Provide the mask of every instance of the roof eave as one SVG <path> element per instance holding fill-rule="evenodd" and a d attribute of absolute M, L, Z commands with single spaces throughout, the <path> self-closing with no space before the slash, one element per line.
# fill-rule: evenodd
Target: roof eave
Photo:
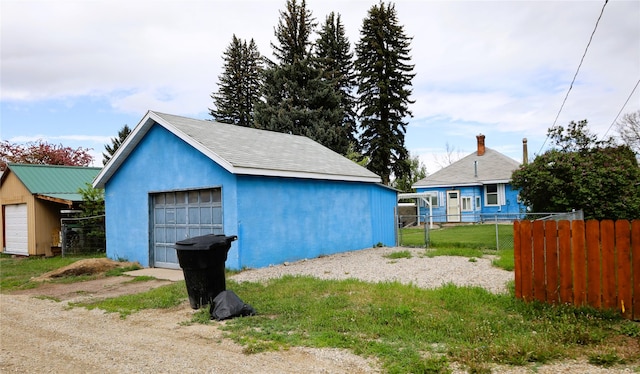
<path fill-rule="evenodd" d="M 450 183 L 446 183 L 423 185 L 419 185 L 415 184 L 411 187 L 415 189 L 418 188 L 442 188 L 459 187 L 480 186 L 490 184 L 510 183 L 512 181 L 509 179 L 499 179 L 497 180 L 486 180 L 474 182 Z"/>
<path fill-rule="evenodd" d="M 280 170 L 276 170 L 255 168 L 234 167 L 234 173 L 240 175 L 265 176 L 291 178 L 311 179 L 322 180 L 331 180 L 356 182 L 377 183 L 381 183 L 381 178 L 377 176 L 367 177 L 368 176 L 346 175 L 330 174 L 322 173 L 300 172 Z"/>
<path fill-rule="evenodd" d="M 94 188 L 104 188 L 107 182 L 113 175 L 144 137 L 154 124 L 158 124 L 208 157 L 225 169 L 231 173 L 235 173 L 233 165 L 209 149 L 186 134 L 180 131 L 153 111 L 148 111 L 110 160 L 94 180 L 93 185 Z"/>

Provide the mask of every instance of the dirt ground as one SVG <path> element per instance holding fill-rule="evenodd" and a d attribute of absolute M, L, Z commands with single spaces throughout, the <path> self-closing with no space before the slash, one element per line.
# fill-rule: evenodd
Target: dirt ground
<path fill-rule="evenodd" d="M 127 294 L 133 294 L 171 283 L 164 280 L 153 280 L 141 282 L 129 282 L 133 278 L 126 276 L 108 277 L 102 276 L 94 280 L 66 284 L 45 282 L 52 274 L 41 277 L 44 283 L 37 288 L 0 295 L 0 372 L 5 373 L 299 373 L 378 373 L 375 363 L 342 350 L 326 349 L 294 348 L 284 351 L 245 355 L 242 347 L 225 338 L 219 326 L 225 322 L 218 322 L 211 325 L 186 325 L 194 312 L 186 301 L 179 306 L 166 310 L 146 310 L 121 319 L 118 314 L 80 308 L 69 308 L 67 303 L 107 298 Z M 74 266 L 81 274 L 91 274 L 90 267 L 85 263 Z M 93 272 L 100 274 L 107 270 L 96 262 Z"/>
<path fill-rule="evenodd" d="M 45 282 L 38 288 L 0 295 L 0 373 L 7 373 L 378 373 L 382 372 L 378 363 L 338 349 L 316 349 L 295 347 L 285 351 L 250 354 L 245 354 L 242 347 L 225 338 L 220 326 L 226 322 L 217 322 L 211 325 L 187 324 L 194 312 L 186 301 L 177 307 L 164 310 L 145 310 L 121 319 L 118 314 L 80 308 L 70 308 L 67 303 L 138 293 L 171 282 L 162 280 L 131 282 L 129 276 L 107 277 L 102 276 L 95 280 L 66 284 Z M 633 372 L 629 370 L 609 370 L 588 365 L 583 361 L 570 361 L 532 368 L 494 368 L 495 373 L 596 373 Z M 100 265 L 95 264 L 95 270 L 100 274 L 105 271 Z M 454 368 L 454 373 L 465 372 Z M 48 274 L 44 278 L 56 275 Z"/>

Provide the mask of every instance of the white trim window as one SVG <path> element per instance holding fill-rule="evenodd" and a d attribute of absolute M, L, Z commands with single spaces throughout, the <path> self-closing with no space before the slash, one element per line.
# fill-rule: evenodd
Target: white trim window
<path fill-rule="evenodd" d="M 433 207 L 437 207 L 438 205 L 439 200 L 438 197 L 438 192 L 434 192 L 436 191 L 429 193 L 429 201 L 431 202 L 431 206 Z"/>
<path fill-rule="evenodd" d="M 484 192 L 485 206 L 496 206 L 505 205 L 505 184 L 489 184 L 484 186 Z"/>
<path fill-rule="evenodd" d="M 425 195 L 428 195 L 423 198 L 417 199 L 420 207 L 426 207 L 430 206 L 425 202 L 424 198 L 425 199 L 430 202 L 432 207 L 437 207 L 439 199 L 438 198 L 438 193 L 437 191 L 433 191 L 431 192 L 424 192 Z"/>
<path fill-rule="evenodd" d="M 481 208 L 481 198 L 480 196 L 476 196 L 475 198 L 476 202 L 475 207 L 476 210 L 480 210 Z"/>
<path fill-rule="evenodd" d="M 472 211 L 473 209 L 472 202 L 472 198 L 469 196 L 464 196 L 462 197 L 461 198 L 461 210 L 464 211 Z"/>

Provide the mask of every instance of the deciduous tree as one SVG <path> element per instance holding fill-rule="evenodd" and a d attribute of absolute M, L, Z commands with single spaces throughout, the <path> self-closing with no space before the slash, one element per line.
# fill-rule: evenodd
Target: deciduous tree
<path fill-rule="evenodd" d="M 620 137 L 623 142 L 627 145 L 638 155 L 640 155 L 640 109 L 639 111 L 624 114 L 621 120 L 616 123 L 617 130 Z"/>
<path fill-rule="evenodd" d="M 415 192 L 415 189 L 412 188 L 412 185 L 421 179 L 425 178 L 427 175 L 427 170 L 425 165 L 420 161 L 419 156 L 410 157 L 405 161 L 409 163 L 409 167 L 410 173 L 401 178 L 397 178 L 393 181 L 391 185 L 395 188 L 403 192 Z"/>
<path fill-rule="evenodd" d="M 533 212 L 567 212 L 573 210 L 583 210 L 586 219 L 629 219 L 640 218 L 640 169 L 633 152 L 627 145 L 619 146 L 610 139 L 598 141 L 596 136 L 588 132 L 586 120 L 576 123 L 572 121 L 566 129 L 560 126 L 549 129 L 549 135 L 555 147 L 536 157 L 533 162 L 522 166 L 512 174 L 512 185 L 520 190 L 520 196 L 524 203 L 531 208 Z"/>
<path fill-rule="evenodd" d="M 87 152 L 91 149 L 80 147 L 76 149 L 59 144 L 57 145 L 48 143 L 42 140 L 34 142 L 30 142 L 23 144 L 12 143 L 8 141 L 4 141 L 0 142 L 0 170 L 5 170 L 8 163 L 39 164 L 77 166 L 89 166 L 94 158 Z"/>

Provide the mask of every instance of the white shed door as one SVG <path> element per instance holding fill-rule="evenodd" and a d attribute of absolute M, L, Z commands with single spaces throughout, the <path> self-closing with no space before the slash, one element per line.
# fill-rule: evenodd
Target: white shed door
<path fill-rule="evenodd" d="M 4 206 L 4 211 L 5 215 L 4 219 L 5 225 L 5 241 L 6 245 L 5 249 L 5 253 L 24 255 L 28 255 L 28 241 L 27 208 L 27 204 L 19 204 L 15 205 L 8 205 Z"/>
<path fill-rule="evenodd" d="M 221 188 L 200 190 L 168 192 L 160 193 L 152 195 L 153 213 L 153 224 L 152 257 L 150 263 L 155 267 L 180 269 L 174 243 L 188 238 L 209 234 L 223 234 Z"/>

